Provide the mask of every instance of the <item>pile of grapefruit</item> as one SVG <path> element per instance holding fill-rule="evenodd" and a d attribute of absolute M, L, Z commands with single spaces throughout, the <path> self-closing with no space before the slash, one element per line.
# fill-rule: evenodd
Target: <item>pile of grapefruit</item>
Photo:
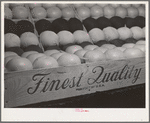
<path fill-rule="evenodd" d="M 61 17 L 66 19 L 71 18 L 75 16 L 75 12 L 74 12 L 73 8 L 71 8 L 69 4 L 50 4 L 48 3 L 44 4 L 35 3 L 31 4 L 28 4 L 29 8 L 30 8 L 32 17 L 35 19 L 42 19 L 47 18 L 54 19 L 61 18 Z"/>
<path fill-rule="evenodd" d="M 55 68 L 61 66 L 70 66 L 79 65 L 85 63 L 97 62 L 101 61 L 110 60 L 120 60 L 132 58 L 145 57 L 145 10 L 144 5 L 140 4 L 71 4 L 44 4 L 34 3 L 32 4 L 5 4 L 5 9 L 4 34 L 5 32 L 4 41 L 5 47 L 4 62 L 5 72 L 28 70 L 46 68 Z M 29 16 L 29 14 L 32 15 L 33 22 L 27 19 Z M 14 22 L 13 19 L 22 19 L 16 22 Z M 53 20 L 49 20 L 46 18 L 52 18 Z M 77 16 L 74 14 L 77 13 Z"/>

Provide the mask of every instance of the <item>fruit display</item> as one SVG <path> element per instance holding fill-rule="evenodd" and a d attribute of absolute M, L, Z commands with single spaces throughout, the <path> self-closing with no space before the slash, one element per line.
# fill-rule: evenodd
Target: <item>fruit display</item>
<path fill-rule="evenodd" d="M 28 19 L 29 17 L 29 11 L 26 6 L 26 4 L 21 4 L 17 3 L 19 4 L 15 3 L 17 4 L 11 4 L 8 6 L 9 5 L 5 6 L 4 10 L 4 14 L 5 18 L 10 19 Z"/>
<path fill-rule="evenodd" d="M 46 18 L 49 19 L 53 19 L 62 18 L 60 17 L 67 19 L 75 17 L 75 13 L 72 7 L 70 7 L 69 3 L 68 5 L 66 4 L 47 4 L 31 3 L 33 4 L 28 4 L 29 8 L 31 12 L 32 18 L 33 16 L 33 19 L 37 20 Z"/>
<path fill-rule="evenodd" d="M 132 4 L 124 4 L 124 2 L 117 2 L 120 4 L 100 2 L 95 3 L 85 2 L 79 2 L 76 4 L 73 2 L 66 2 L 62 3 L 57 1 L 51 2 L 40 2 L 4 3 L 4 13 L 2 21 L 4 24 L 4 31 L 2 42 L 4 42 L 4 63 L 2 60 L 2 66 L 4 74 L 4 107 L 8 108 L 15 107 L 32 107 L 35 103 L 36 107 L 40 107 L 39 104 L 45 107 L 55 101 L 67 100 L 71 97 L 71 101 L 79 97 L 91 96 L 97 102 L 97 97 L 91 95 L 94 94 L 102 94 L 101 92 L 120 90 L 123 95 L 122 90 L 125 88 L 140 86 L 145 84 L 145 64 L 147 37 L 146 13 L 147 7 L 144 2 Z M 121 105 L 115 103 L 116 107 Z M 95 101 L 91 102 L 95 105 Z M 100 104 L 95 108 L 99 108 Z"/>
<path fill-rule="evenodd" d="M 145 56 L 145 6 L 141 4 L 51 4 L 32 3 L 28 4 L 11 4 L 5 5 L 4 12 L 5 19 L 4 22 L 4 29 L 5 59 L 5 67 L 7 70 L 7 72 L 24 70 L 28 70 L 46 68 L 54 68 L 64 66 L 70 66 L 84 64 L 94 62 L 99 62 L 107 60 L 118 60 L 134 58 L 143 57 Z"/>

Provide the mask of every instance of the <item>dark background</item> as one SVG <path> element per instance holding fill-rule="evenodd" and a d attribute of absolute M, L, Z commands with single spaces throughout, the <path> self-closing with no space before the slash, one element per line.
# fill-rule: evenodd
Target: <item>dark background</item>
<path fill-rule="evenodd" d="M 102 92 L 98 92 L 91 94 L 80 96 L 63 99 L 54 101 L 38 103 L 36 104 L 32 104 L 19 107 L 17 108 L 49 108 L 47 107 L 56 108 L 145 108 L 145 84 L 141 84 L 139 85 L 133 86 L 117 89 Z"/>

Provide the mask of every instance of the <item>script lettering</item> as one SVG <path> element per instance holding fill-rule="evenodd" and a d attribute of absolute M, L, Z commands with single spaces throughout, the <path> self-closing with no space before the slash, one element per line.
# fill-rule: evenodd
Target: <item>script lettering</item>
<path fill-rule="evenodd" d="M 33 94 L 38 91 L 41 93 L 43 93 L 49 91 L 55 90 L 56 91 L 62 89 L 66 89 L 68 86 L 69 88 L 80 87 L 81 85 L 81 83 L 80 83 L 83 76 L 83 73 L 80 73 L 82 74 L 78 77 L 74 77 L 70 79 L 71 78 L 67 78 L 64 80 L 63 81 L 58 79 L 54 80 L 51 80 L 50 78 L 50 74 L 52 73 L 47 73 L 49 74 L 37 74 L 32 77 L 33 82 L 36 82 L 34 87 L 30 87 L 27 89 L 27 93 L 29 94 Z"/>

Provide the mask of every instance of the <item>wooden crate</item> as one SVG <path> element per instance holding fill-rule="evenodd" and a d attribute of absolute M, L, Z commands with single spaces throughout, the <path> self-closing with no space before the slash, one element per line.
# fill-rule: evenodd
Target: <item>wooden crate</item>
<path fill-rule="evenodd" d="M 4 83 L 5 88 L 4 97 L 4 104 L 5 108 L 15 107 L 20 106 L 37 103 L 50 101 L 83 95 L 104 91 L 120 88 L 136 85 L 140 84 L 145 83 L 145 58 L 137 58 L 135 59 L 131 59 L 112 61 L 113 60 L 108 61 L 104 61 L 92 63 L 80 64 L 82 65 L 63 67 L 42 69 L 26 71 L 7 73 L 5 73 L 4 78 Z"/>

